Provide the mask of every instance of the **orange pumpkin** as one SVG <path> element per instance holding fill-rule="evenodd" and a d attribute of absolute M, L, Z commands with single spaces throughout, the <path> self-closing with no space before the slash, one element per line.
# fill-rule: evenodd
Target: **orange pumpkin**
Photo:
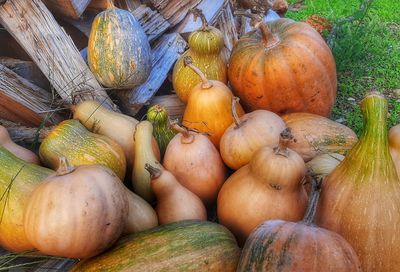
<path fill-rule="evenodd" d="M 279 19 L 270 23 L 258 22 L 259 28 L 243 36 L 234 46 L 229 63 L 228 76 L 235 95 L 239 96 L 246 110 L 265 109 L 280 114 L 295 112 L 308 112 L 325 116 L 329 116 L 336 97 L 337 80 L 335 62 L 331 51 L 319 33 L 306 23 L 298 22 L 288 19 Z"/>

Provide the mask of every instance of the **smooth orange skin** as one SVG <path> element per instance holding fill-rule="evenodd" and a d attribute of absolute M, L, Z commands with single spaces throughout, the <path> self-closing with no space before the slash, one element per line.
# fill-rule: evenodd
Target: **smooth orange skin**
<path fill-rule="evenodd" d="M 231 114 L 231 103 L 233 95 L 230 89 L 223 83 L 219 81 L 209 80 L 213 86 L 210 88 L 202 88 L 202 82 L 193 88 L 186 107 L 183 118 L 183 123 L 186 127 L 205 133 L 209 134 L 211 140 L 218 150 L 219 148 L 220 139 L 225 131 L 234 121 L 234 120 Z M 238 104 L 236 108 L 239 117 L 244 114 L 243 108 Z"/>
<path fill-rule="evenodd" d="M 267 220 L 274 219 L 280 219 L 290 221 L 297 221 L 301 220 L 304 214 L 307 203 L 307 195 L 301 183 L 305 174 L 305 166 L 304 162 L 300 156 L 292 150 L 288 149 L 289 154 L 288 157 L 275 154 L 272 147 L 265 146 L 256 153 L 250 163 L 242 167 L 229 177 L 222 187 L 218 195 L 217 208 L 219 222 L 228 228 L 235 235 L 238 240 L 239 244 L 243 244 L 249 235 L 258 225 Z"/>
<path fill-rule="evenodd" d="M 285 129 L 286 125 L 280 117 L 274 113 L 263 110 L 257 110 L 246 114 L 239 118 L 240 122 L 240 126 L 233 124 L 226 129 L 220 141 L 220 153 L 225 163 L 232 169 L 236 170 L 248 163 L 256 152 L 262 147 L 266 145 L 272 146 L 276 146 L 279 142 L 280 133 Z"/>
<path fill-rule="evenodd" d="M 244 107 L 248 111 L 259 109 L 265 109 L 280 114 L 295 112 L 308 112 L 325 116 L 329 116 L 336 97 L 337 82 L 335 61 L 329 48 L 318 32 L 306 23 L 296 22 L 289 19 L 280 19 L 268 24 L 271 31 L 281 41 L 276 45 L 268 48 L 262 37 L 260 30 L 251 32 L 242 37 L 234 46 L 229 63 L 228 76 L 235 95 L 239 96 Z"/>

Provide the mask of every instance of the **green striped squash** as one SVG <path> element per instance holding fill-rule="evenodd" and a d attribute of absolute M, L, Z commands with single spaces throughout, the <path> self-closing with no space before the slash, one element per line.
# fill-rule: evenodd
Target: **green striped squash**
<path fill-rule="evenodd" d="M 161 271 L 165 272 L 174 271 L 194 272 L 208 271 L 213 272 L 217 271 L 226 272 L 235 271 L 240 255 L 240 250 L 233 236 L 226 228 L 221 225 L 207 221 L 188 220 L 159 226 L 150 230 L 137 233 L 123 238 L 109 251 L 91 259 L 82 261 L 75 266 L 71 271 L 126 271 L 157 272 Z"/>
<path fill-rule="evenodd" d="M 109 8 L 97 15 L 93 21 L 88 46 L 88 61 L 90 69 L 100 83 L 106 87 L 117 89 L 123 89 L 132 88 L 145 82 L 150 73 L 151 67 L 151 51 L 147 37 L 138 21 L 129 11 L 116 8 L 109 0 Z"/>
<path fill-rule="evenodd" d="M 5 248 L 11 251 L 15 251 L 19 252 L 33 249 L 33 245 L 28 240 L 25 234 L 23 223 L 23 215 L 25 207 L 32 192 L 39 182 L 50 175 L 54 173 L 52 170 L 33 164 L 24 161 L 20 159 L 0 145 L 0 234 L 0 245 Z"/>

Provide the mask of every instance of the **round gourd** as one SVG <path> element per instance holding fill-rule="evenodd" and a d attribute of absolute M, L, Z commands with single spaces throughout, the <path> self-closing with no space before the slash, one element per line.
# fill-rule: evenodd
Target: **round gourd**
<path fill-rule="evenodd" d="M 267 221 L 258 226 L 250 235 L 246 242 L 242 252 L 238 267 L 237 272 L 246 272 L 250 271 L 259 272 L 292 272 L 296 271 L 313 272 L 332 272 L 336 271 L 347 272 L 361 272 L 361 266 L 355 251 L 345 239 L 336 233 L 319 227 L 313 224 L 314 217 L 317 206 L 319 195 L 320 184 L 314 180 L 312 182 L 312 190 L 308 208 L 303 220 L 297 223 L 280 220 L 273 220 Z"/>
<path fill-rule="evenodd" d="M 159 226 L 150 230 L 131 235 L 121 239 L 110 251 L 91 259 L 82 261 L 72 268 L 72 271 L 78 272 L 101 271 L 134 271 L 169 272 L 181 271 L 190 272 L 208 271 L 211 272 L 235 272 L 240 253 L 240 250 L 233 236 L 227 229 L 220 225 L 206 221 L 196 221 L 183 221 Z"/>
<path fill-rule="evenodd" d="M 25 234 L 23 223 L 23 213 L 28 201 L 29 197 L 36 186 L 45 178 L 55 172 L 51 170 L 34 164 L 28 163 L 17 157 L 0 145 L 0 196 L 2 196 L 0 200 L 0 210 L 1 214 L 0 229 L 0 246 L 11 251 L 21 251 L 30 250 L 34 247 L 28 240 Z"/>
<path fill-rule="evenodd" d="M 319 33 L 307 24 L 287 19 L 279 19 L 267 24 L 263 22 L 259 24 L 259 29 L 248 33 L 241 38 L 234 46 L 229 63 L 228 76 L 235 95 L 239 96 L 246 110 L 265 109 L 280 114 L 295 112 L 309 112 L 325 116 L 329 115 L 335 100 L 337 84 L 335 62 L 331 51 Z"/>
<path fill-rule="evenodd" d="M 106 87 L 117 89 L 123 89 L 132 88 L 145 82 L 150 73 L 151 67 L 151 49 L 146 35 L 141 26 L 132 13 L 126 10 L 116 8 L 109 0 L 109 7 L 104 11 L 98 14 L 95 18 L 92 24 L 88 45 L 88 61 L 90 69 L 100 83 Z"/>
<path fill-rule="evenodd" d="M 74 258 L 88 258 L 98 254 L 107 248 L 118 239 L 122 232 L 128 215 L 128 202 L 124 186 L 117 176 L 108 168 L 98 165 L 87 165 L 74 168 L 69 165 L 65 158 L 61 158 L 56 174 L 45 179 L 33 192 L 28 202 L 24 217 L 24 227 L 28 240 L 39 250 L 44 254 Z"/>

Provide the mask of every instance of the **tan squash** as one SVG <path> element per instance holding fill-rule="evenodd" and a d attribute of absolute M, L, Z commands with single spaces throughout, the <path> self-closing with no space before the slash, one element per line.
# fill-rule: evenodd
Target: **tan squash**
<path fill-rule="evenodd" d="M 219 142 L 224 132 L 234 121 L 231 112 L 231 101 L 233 96 L 231 90 L 222 82 L 214 80 L 208 80 L 202 72 L 197 67 L 193 65 L 190 57 L 185 57 L 185 64 L 201 77 L 202 82 L 193 88 L 189 97 L 188 103 L 183 116 L 183 123 L 186 127 L 209 134 L 211 140 L 215 146 L 219 149 Z M 243 116 L 244 112 L 241 106 L 237 105 L 237 116 Z"/>
<path fill-rule="evenodd" d="M 227 227 L 234 233 L 240 243 L 243 244 L 253 229 L 266 220 L 275 219 L 280 219 L 290 221 L 298 221 L 303 217 L 307 203 L 307 195 L 302 185 L 302 181 L 305 175 L 305 164 L 302 158 L 298 154 L 287 147 L 287 143 L 293 139 L 287 128 L 281 135 L 281 140 L 278 146 L 274 147 L 266 146 L 262 148 L 255 154 L 250 163 L 237 170 L 224 184 L 219 192 L 217 205 L 219 222 Z"/>
<path fill-rule="evenodd" d="M 128 200 L 129 212 L 125 226 L 123 232 L 125 234 L 129 234 L 149 229 L 154 227 L 158 225 L 157 215 L 155 211 L 150 204 L 149 204 L 143 199 L 139 196 L 132 192 L 128 189 L 126 189 L 127 199 Z"/>
<path fill-rule="evenodd" d="M 154 201 L 155 197 L 150 185 L 151 178 L 149 173 L 145 169 L 144 167 L 146 163 L 150 164 L 156 167 L 162 167 L 155 155 L 152 149 L 153 125 L 148 121 L 146 120 L 141 122 L 136 126 L 136 130 L 134 135 L 135 141 L 134 149 L 135 149 L 133 170 L 132 173 L 132 183 L 135 194 L 136 193 L 145 200 L 150 203 Z"/>
<path fill-rule="evenodd" d="M 344 155 L 348 152 L 357 141 L 358 139 L 355 133 L 349 128 L 339 123 L 333 121 L 325 117 L 309 113 L 292 113 L 281 116 L 287 126 L 291 128 L 292 133 L 296 141 L 291 142 L 288 147 L 297 152 L 307 162 L 319 154 L 328 153 L 338 153 Z"/>
<path fill-rule="evenodd" d="M 39 155 L 43 163 L 50 168 L 55 169 L 59 168 L 59 161 L 61 157 L 66 157 L 73 166 L 99 164 L 108 167 L 114 171 L 122 181 L 124 179 L 126 170 L 126 161 L 124 153 L 122 149 L 116 142 L 105 136 L 89 132 L 78 120 L 65 120 L 53 129 L 42 142 L 39 149 Z"/>
<path fill-rule="evenodd" d="M 0 125 L 0 145 L 2 146 L 19 158 L 29 163 L 40 165 L 40 161 L 38 156 L 33 152 L 23 147 L 18 145 L 12 141 L 8 132 L 6 128 Z"/>
<path fill-rule="evenodd" d="M 191 131 L 174 124 L 173 128 L 180 132 L 171 141 L 168 146 L 164 157 L 163 166 L 174 175 L 181 184 L 195 194 L 206 204 L 211 204 L 215 202 L 220 189 L 227 176 L 227 170 L 218 151 L 207 136 Z"/>
<path fill-rule="evenodd" d="M 232 101 L 232 113 L 235 123 L 228 127 L 222 136 L 220 143 L 220 152 L 223 160 L 229 167 L 236 170 L 248 163 L 256 152 L 262 147 L 266 145 L 275 146 L 279 143 L 279 136 L 286 126 L 282 119 L 275 113 L 264 110 L 258 110 L 245 114 L 239 118 L 236 113 L 236 105 L 239 100 L 240 99 L 235 97 Z"/>
<path fill-rule="evenodd" d="M 71 111 L 73 112 L 73 118 L 78 120 L 90 131 L 94 133 L 104 135 L 118 143 L 124 151 L 128 168 L 130 168 L 133 163 L 134 153 L 134 139 L 133 135 L 135 131 L 136 125 L 140 122 L 131 116 L 112 111 L 106 108 L 96 101 L 92 100 L 87 100 L 71 107 Z M 157 158 L 160 159 L 160 153 L 157 142 L 153 138 L 153 150 Z"/>
<path fill-rule="evenodd" d="M 157 205 L 156 209 L 158 218 L 160 224 L 166 224 L 179 221 L 196 219 L 201 220 L 207 220 L 207 215 L 206 210 L 201 200 L 194 194 L 180 184 L 170 172 L 161 168 L 154 167 L 147 163 L 144 168 L 150 173 L 152 181 L 151 182 L 151 187 L 157 198 Z"/>
<path fill-rule="evenodd" d="M 44 254 L 74 258 L 87 258 L 99 254 L 116 241 L 121 234 L 128 215 L 128 204 L 125 189 L 118 177 L 108 168 L 98 165 L 89 165 L 74 167 L 70 166 L 65 158 L 61 158 L 56 174 L 47 178 L 35 189 L 30 198 L 24 216 L 24 227 L 28 240 L 39 250 Z"/>

